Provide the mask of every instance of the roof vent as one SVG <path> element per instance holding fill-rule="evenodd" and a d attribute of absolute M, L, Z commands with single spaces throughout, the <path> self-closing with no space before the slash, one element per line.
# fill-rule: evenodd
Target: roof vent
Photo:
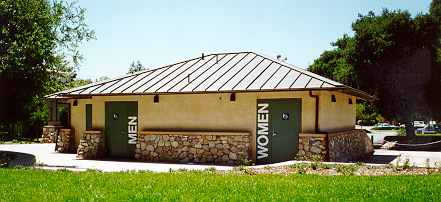
<path fill-rule="evenodd" d="M 201 57 L 203 61 L 204 59 L 204 53 L 202 53 L 202 57 Z"/>

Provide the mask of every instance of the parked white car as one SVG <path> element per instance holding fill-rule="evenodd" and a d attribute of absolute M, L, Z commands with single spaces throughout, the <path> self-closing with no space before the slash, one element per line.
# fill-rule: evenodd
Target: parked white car
<path fill-rule="evenodd" d="M 378 123 L 374 125 L 376 128 L 395 128 L 397 127 L 388 123 Z"/>
<path fill-rule="evenodd" d="M 415 129 L 416 128 L 422 128 L 426 127 L 426 123 L 425 125 L 424 121 L 414 121 L 414 125 L 413 123 Z"/>

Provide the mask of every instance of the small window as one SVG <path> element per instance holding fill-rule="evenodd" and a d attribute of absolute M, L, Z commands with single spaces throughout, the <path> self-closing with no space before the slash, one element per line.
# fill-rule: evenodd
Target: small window
<path fill-rule="evenodd" d="M 349 99 L 349 104 L 352 105 L 353 103 L 352 99 L 350 97 Z"/>
<path fill-rule="evenodd" d="M 160 96 L 156 95 L 154 97 L 154 103 L 158 103 L 159 101 L 159 97 Z"/>
<path fill-rule="evenodd" d="M 332 102 L 336 102 L 336 99 L 335 95 L 332 95 Z"/>
<path fill-rule="evenodd" d="M 230 101 L 235 101 L 236 99 L 235 93 L 232 93 L 230 96 Z"/>

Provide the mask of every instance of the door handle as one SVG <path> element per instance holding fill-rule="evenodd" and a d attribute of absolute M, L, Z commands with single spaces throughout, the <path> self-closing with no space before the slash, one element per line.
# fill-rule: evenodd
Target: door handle
<path fill-rule="evenodd" d="M 274 137 L 275 136 L 277 135 L 274 129 L 272 132 Z"/>

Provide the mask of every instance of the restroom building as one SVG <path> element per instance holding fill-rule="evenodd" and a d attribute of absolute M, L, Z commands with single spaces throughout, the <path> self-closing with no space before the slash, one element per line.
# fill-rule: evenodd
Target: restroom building
<path fill-rule="evenodd" d="M 254 52 L 237 52 L 206 55 L 155 69 L 142 71 L 59 92 L 46 96 L 47 104 L 50 108 L 50 119 L 43 136 L 49 141 L 56 141 L 58 151 L 76 151 L 79 157 L 88 158 L 133 158 L 143 161 L 159 161 L 231 164 L 239 164 L 242 159 L 250 159 L 259 164 L 263 164 L 291 160 L 298 156 L 321 155 L 326 161 L 349 161 L 371 154 L 373 150 L 371 141 L 363 131 L 355 129 L 357 100 L 376 100 L 376 98 L 358 90 L 323 77 L 274 58 Z M 60 106 L 69 108 L 69 123 L 64 126 L 60 126 L 58 110 Z"/>

